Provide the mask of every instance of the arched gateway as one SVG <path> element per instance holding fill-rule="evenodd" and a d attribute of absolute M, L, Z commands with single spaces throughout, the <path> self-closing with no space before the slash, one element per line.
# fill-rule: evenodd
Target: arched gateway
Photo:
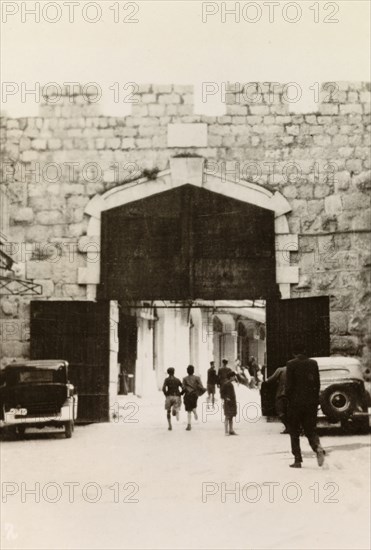
<path fill-rule="evenodd" d="M 291 210 L 290 204 L 281 194 L 248 182 L 228 180 L 207 172 L 203 159 L 199 157 L 178 157 L 170 160 L 170 169 L 157 174 L 155 179 L 145 178 L 114 188 L 102 195 L 95 195 L 84 211 L 90 218 L 86 235 L 80 239 L 79 249 L 87 255 L 86 267 L 79 269 L 78 283 L 87 286 L 87 302 L 34 302 L 31 307 L 31 355 L 39 358 L 60 355 L 69 360 L 72 366 L 73 380 L 79 388 L 80 418 L 84 420 L 108 420 L 117 395 L 119 366 L 122 374 L 134 376 L 136 393 L 144 395 L 148 384 L 158 388 L 166 368 L 170 365 L 183 370 L 186 361 L 196 357 L 204 370 L 214 355 L 213 337 L 204 338 L 210 322 L 202 309 L 189 311 L 189 306 L 167 312 L 153 310 L 158 299 L 168 303 L 211 303 L 217 300 L 266 300 L 266 346 L 268 373 L 284 363 L 290 355 L 291 342 L 295 334 L 303 338 L 311 355 L 327 355 L 329 351 L 328 318 L 328 297 L 290 299 L 290 285 L 299 281 L 298 268 L 290 265 L 290 251 L 298 251 L 298 236 L 290 233 L 286 216 Z M 233 360 L 238 346 L 238 329 L 233 325 L 228 334 L 223 334 L 223 355 L 228 352 Z M 169 354 L 169 340 L 173 345 L 173 355 Z M 133 307 L 140 307 L 140 314 L 133 312 Z M 79 331 L 73 330 L 78 321 Z"/>
<path fill-rule="evenodd" d="M 229 298 L 240 299 L 265 297 L 277 294 L 276 282 L 283 298 L 290 298 L 290 284 L 298 282 L 298 268 L 289 265 L 289 252 L 298 250 L 298 235 L 290 234 L 286 216 L 292 208 L 282 194 L 245 181 L 236 181 L 213 175 L 205 170 L 204 159 L 196 157 L 178 157 L 170 160 L 170 169 L 159 173 L 154 181 L 145 178 L 112 189 L 104 194 L 93 197 L 84 210 L 90 218 L 87 234 L 96 255 L 97 246 L 101 248 L 101 261 L 87 261 L 87 268 L 79 271 L 80 282 L 88 284 L 89 298 L 97 298 L 97 285 L 102 284 L 99 295 L 108 299 L 116 299 L 126 293 L 131 297 L 146 299 L 153 297 L 173 299 L 202 298 L 206 299 Z M 83 250 L 89 255 L 89 246 L 82 246 Z M 123 277 L 122 266 L 126 268 Z"/>

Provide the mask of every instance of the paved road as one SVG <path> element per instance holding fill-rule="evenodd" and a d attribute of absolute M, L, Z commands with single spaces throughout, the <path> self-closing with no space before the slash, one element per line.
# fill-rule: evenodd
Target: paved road
<path fill-rule="evenodd" d="M 207 549 L 359 549 L 369 548 L 370 486 L 370 437 L 366 435 L 332 435 L 328 431 L 321 437 L 328 454 L 325 468 L 319 469 L 307 442 L 303 439 L 304 467 L 300 470 L 290 470 L 289 437 L 280 434 L 281 426 L 258 418 L 257 392 L 244 388 L 239 391 L 241 413 L 236 428 L 239 436 L 225 437 L 220 410 L 208 411 L 205 404 L 199 406 L 199 419 L 190 433 L 186 431 L 185 411 L 171 433 L 167 429 L 162 397 L 146 400 L 124 398 L 117 407 L 120 416 L 113 423 L 77 427 L 71 440 L 66 440 L 61 433 L 28 433 L 22 441 L 3 441 L 1 451 L 2 489 L 2 548 L 7 549 Z"/>

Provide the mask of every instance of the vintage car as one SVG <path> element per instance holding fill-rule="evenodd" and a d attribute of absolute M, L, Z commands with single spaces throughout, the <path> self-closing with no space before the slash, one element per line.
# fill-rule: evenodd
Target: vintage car
<path fill-rule="evenodd" d="M 318 362 L 320 376 L 320 400 L 318 410 L 318 422 L 325 421 L 334 424 L 340 422 L 343 428 L 353 427 L 357 429 L 368 429 L 371 403 L 371 395 L 369 386 L 364 379 L 359 359 L 353 357 L 337 356 L 312 358 Z M 264 416 L 275 416 L 274 404 L 275 386 L 263 384 L 261 393 L 262 405 L 262 412 Z"/>
<path fill-rule="evenodd" d="M 68 362 L 63 360 L 31 360 L 33 361 L 15 362 L 8 365 L 1 371 L 0 386 L 0 427 L 11 431 L 18 436 L 22 436 L 27 428 L 33 427 L 40 428 L 50 426 L 64 429 L 66 438 L 71 438 L 77 413 L 77 405 L 78 401 L 73 385 L 68 382 Z"/>
<path fill-rule="evenodd" d="M 369 426 L 369 409 L 371 406 L 371 396 L 364 379 L 361 365 L 359 359 L 353 357 L 335 356 L 330 357 L 314 357 L 318 364 L 320 373 L 320 400 L 319 419 L 324 418 L 331 423 L 336 423 L 340 421 L 344 428 L 352 424 L 357 427 L 366 428 Z"/>

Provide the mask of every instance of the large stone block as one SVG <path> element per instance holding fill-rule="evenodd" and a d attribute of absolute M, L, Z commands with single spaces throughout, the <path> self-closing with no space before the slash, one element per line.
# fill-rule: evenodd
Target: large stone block
<path fill-rule="evenodd" d="M 243 105 L 227 105 L 227 111 L 226 109 L 227 115 L 245 115 L 245 116 L 249 114 L 248 111 L 248 107 L 247 107 Z"/>
<path fill-rule="evenodd" d="M 357 336 L 343 336 L 335 335 L 331 336 L 330 343 L 331 353 L 335 354 L 340 353 L 346 355 L 355 355 L 359 350 L 360 345 Z"/>
<path fill-rule="evenodd" d="M 351 175 L 355 174 L 359 174 L 363 171 L 363 167 L 362 162 L 360 159 L 352 158 L 351 159 L 347 159 L 345 162 L 345 169 L 349 171 Z"/>
<path fill-rule="evenodd" d="M 152 90 L 152 85 L 150 84 L 140 83 L 142 84 L 138 84 L 138 92 L 141 93 L 150 93 Z"/>
<path fill-rule="evenodd" d="M 337 115 L 339 112 L 339 107 L 337 104 L 329 103 L 323 103 L 319 105 L 319 113 L 322 115 Z"/>
<path fill-rule="evenodd" d="M 356 187 L 362 191 L 370 190 L 371 188 L 371 170 L 367 170 L 369 171 L 365 171 L 358 175 L 354 177 L 353 182 L 353 183 Z"/>
<path fill-rule="evenodd" d="M 313 271 L 316 271 L 317 265 L 317 256 L 315 252 L 305 252 L 300 250 L 300 253 L 299 268 L 301 276 L 301 281 L 304 274 L 312 274 Z"/>
<path fill-rule="evenodd" d="M 62 212 L 53 210 L 48 210 L 50 211 L 41 211 L 36 214 L 36 223 L 42 225 L 52 225 L 59 224 L 64 222 L 64 217 Z"/>
<path fill-rule="evenodd" d="M 350 235 L 339 233 L 341 234 L 334 235 L 334 244 L 336 249 L 339 250 L 348 250 L 352 247 L 352 243 Z"/>
<path fill-rule="evenodd" d="M 362 210 L 369 207 L 370 203 L 370 199 L 366 194 L 360 193 L 353 193 L 349 195 L 344 194 L 342 198 L 344 210 Z"/>
<path fill-rule="evenodd" d="M 106 139 L 106 147 L 109 149 L 114 149 L 112 150 L 119 149 L 120 147 L 120 138 L 116 137 L 118 138 L 110 138 Z"/>
<path fill-rule="evenodd" d="M 265 105 L 250 105 L 249 110 L 249 111 L 251 115 L 255 115 L 262 116 L 267 115 L 271 112 L 272 112 L 272 114 L 276 108 L 276 111 L 279 106 L 272 106 L 272 110 L 270 111 L 270 110 L 269 106 Z M 280 114 L 282 113 L 278 113 L 276 114 Z"/>
<path fill-rule="evenodd" d="M 39 157 L 38 152 L 33 150 L 26 150 L 22 152 L 20 156 L 21 160 L 22 161 L 26 163 L 36 161 L 40 158 Z"/>
<path fill-rule="evenodd" d="M 363 112 L 362 107 L 361 105 L 356 103 L 357 104 L 348 104 L 340 105 L 340 114 L 344 115 L 345 114 L 362 114 Z"/>
<path fill-rule="evenodd" d="M 298 136 L 300 133 L 300 129 L 299 125 L 290 125 L 286 126 L 286 131 L 288 135 Z"/>
<path fill-rule="evenodd" d="M 17 298 L 12 296 L 5 296 L 0 299 L 1 313 L 2 313 L 1 317 L 4 317 L 4 315 L 9 318 L 10 317 L 14 318 L 18 316 L 19 302 Z"/>
<path fill-rule="evenodd" d="M 338 288 L 338 273 L 319 272 L 314 279 L 314 286 L 316 290 L 321 292 L 324 291 L 328 292 L 333 289 Z"/>
<path fill-rule="evenodd" d="M 51 231 L 50 227 L 46 226 L 38 225 L 33 225 L 26 228 L 26 242 L 31 242 L 29 243 L 38 242 L 43 242 L 48 241 L 48 240 L 51 235 Z"/>
<path fill-rule="evenodd" d="M 156 96 L 155 94 L 151 94 L 147 93 L 149 94 L 142 94 L 140 98 L 141 102 L 147 104 L 154 103 L 152 104 L 156 103 Z"/>
<path fill-rule="evenodd" d="M 6 341 L 0 342 L 1 353 L 0 355 L 3 357 L 7 357 L 12 359 L 13 360 L 15 358 L 19 358 L 23 356 L 23 353 L 24 347 L 22 342 L 15 340 L 9 340 L 11 341 Z M 13 361 L 9 361 L 9 363 L 11 362 Z"/>
<path fill-rule="evenodd" d="M 135 146 L 140 149 L 142 148 L 145 149 L 151 148 L 152 144 L 152 143 L 151 139 L 145 138 L 136 138 L 135 141 Z"/>
<path fill-rule="evenodd" d="M 47 148 L 47 143 L 46 139 L 33 139 L 31 143 L 32 150 L 33 149 L 41 151 L 45 151 Z"/>
<path fill-rule="evenodd" d="M 26 207 L 21 207 L 16 209 L 16 210 L 12 212 L 12 218 L 14 222 L 15 223 L 26 224 L 30 224 L 32 223 L 34 218 L 34 214 L 32 208 Z"/>
<path fill-rule="evenodd" d="M 135 116 L 146 116 L 149 114 L 147 105 L 137 104 L 133 104 L 132 107 L 132 115 Z"/>
<path fill-rule="evenodd" d="M 148 108 L 149 116 L 154 117 L 161 117 L 165 115 L 166 110 L 166 106 L 163 104 L 155 104 L 153 105 L 149 105 Z"/>
<path fill-rule="evenodd" d="M 179 94 L 162 94 L 164 95 L 159 95 L 158 102 L 159 100 L 159 104 L 177 104 L 181 102 L 181 98 L 180 98 Z"/>
<path fill-rule="evenodd" d="M 331 215 L 336 215 L 342 212 L 343 207 L 342 204 L 341 197 L 338 195 L 331 195 L 327 197 L 325 197 L 325 210 L 326 214 Z"/>
<path fill-rule="evenodd" d="M 330 194 L 330 187 L 327 185 L 326 184 L 322 185 L 318 183 L 317 183 L 314 188 L 314 197 L 318 199 L 324 198 Z"/>
<path fill-rule="evenodd" d="M 173 86 L 171 85 L 166 85 L 154 84 L 152 87 L 154 93 L 160 94 L 164 94 L 171 93 L 173 89 Z"/>
<path fill-rule="evenodd" d="M 26 274 L 27 278 L 32 280 L 36 279 L 40 280 L 41 279 L 49 279 L 51 278 L 53 262 L 46 260 L 41 261 L 27 261 L 26 266 Z"/>
<path fill-rule="evenodd" d="M 330 311 L 330 335 L 343 335 L 348 333 L 348 329 L 349 317 L 348 312 L 344 311 Z"/>
<path fill-rule="evenodd" d="M 51 272 L 50 277 L 53 281 L 55 285 L 62 283 L 67 283 L 76 284 L 78 279 L 78 269 L 84 266 L 85 262 L 82 254 L 76 253 L 72 257 L 68 258 L 62 256 L 58 262 L 51 264 Z"/>
<path fill-rule="evenodd" d="M 56 150 L 61 149 L 62 145 L 62 141 L 60 139 L 56 138 L 52 139 L 49 139 L 48 142 L 48 148 L 51 150 Z"/>
<path fill-rule="evenodd" d="M 352 309 L 354 301 L 354 298 L 352 294 L 348 292 L 344 293 L 337 292 L 336 294 L 330 294 L 330 311 L 334 311 L 338 310 L 340 311 L 344 310 L 347 311 Z"/>
<path fill-rule="evenodd" d="M 370 104 L 371 102 L 371 92 L 369 91 L 361 91 L 359 95 L 360 97 L 360 102 L 363 103 Z"/>

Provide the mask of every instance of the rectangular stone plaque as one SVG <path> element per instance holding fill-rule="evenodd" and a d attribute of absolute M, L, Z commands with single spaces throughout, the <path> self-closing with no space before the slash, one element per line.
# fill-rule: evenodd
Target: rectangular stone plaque
<path fill-rule="evenodd" d="M 168 147 L 207 147 L 207 124 L 201 123 L 176 123 L 168 125 Z"/>

